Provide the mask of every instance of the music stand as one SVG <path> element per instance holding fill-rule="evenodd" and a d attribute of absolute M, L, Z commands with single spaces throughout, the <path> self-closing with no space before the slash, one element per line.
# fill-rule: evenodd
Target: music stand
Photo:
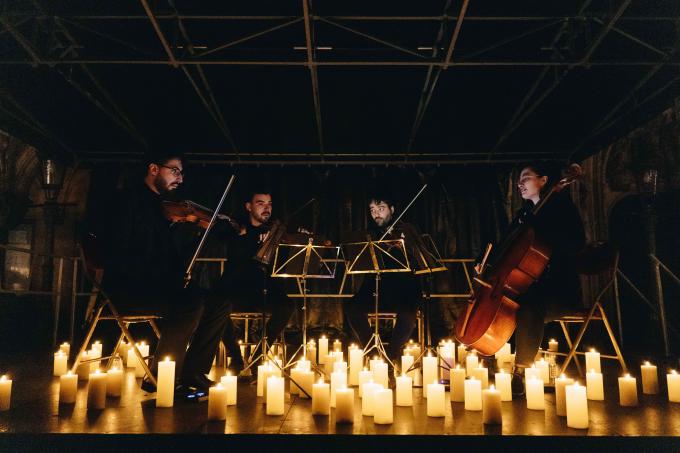
<path fill-rule="evenodd" d="M 379 284 L 382 273 L 411 272 L 411 268 L 403 239 L 382 240 L 374 241 L 369 236 L 367 241 L 354 243 L 342 244 L 344 257 L 349 257 L 346 274 L 374 274 L 375 281 L 374 304 L 375 323 L 374 332 L 364 348 L 363 355 L 365 356 L 375 349 L 379 355 L 386 359 L 389 364 L 394 368 L 394 364 L 387 354 L 380 336 L 378 323 L 379 305 Z"/>
<path fill-rule="evenodd" d="M 302 295 L 302 311 L 303 315 L 302 328 L 303 338 L 301 344 L 291 357 L 290 361 L 284 365 L 285 370 L 300 361 L 294 360 L 302 348 L 302 359 L 306 359 L 307 331 L 307 279 L 334 279 L 340 251 L 340 246 L 332 246 L 314 245 L 311 237 L 306 245 L 298 244 L 281 244 L 277 247 L 271 276 L 278 278 L 294 278 Z M 319 371 L 315 365 L 317 373 Z"/>

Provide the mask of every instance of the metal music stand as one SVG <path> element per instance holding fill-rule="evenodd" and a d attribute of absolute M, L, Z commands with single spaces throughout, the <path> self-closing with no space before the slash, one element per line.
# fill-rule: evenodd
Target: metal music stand
<path fill-rule="evenodd" d="M 394 369 L 394 364 L 387 354 L 380 336 L 378 327 L 379 301 L 379 284 L 382 273 L 411 272 L 411 268 L 403 239 L 372 241 L 369 235 L 368 241 L 362 242 L 343 244 L 343 253 L 348 262 L 346 269 L 346 274 L 374 274 L 375 278 L 374 307 L 375 319 L 374 332 L 364 348 L 363 356 L 365 356 L 375 349 Z"/>
<path fill-rule="evenodd" d="M 340 246 L 330 246 L 314 245 L 311 237 L 306 245 L 298 244 L 279 244 L 276 250 L 271 277 L 282 278 L 295 278 L 302 297 L 302 312 L 303 316 L 302 327 L 303 338 L 302 343 L 291 357 L 290 361 L 285 364 L 284 369 L 291 367 L 300 360 L 294 360 L 302 348 L 302 359 L 306 359 L 307 331 L 307 279 L 331 279 L 335 278 L 340 250 Z M 320 372 L 315 365 L 315 371 Z"/>

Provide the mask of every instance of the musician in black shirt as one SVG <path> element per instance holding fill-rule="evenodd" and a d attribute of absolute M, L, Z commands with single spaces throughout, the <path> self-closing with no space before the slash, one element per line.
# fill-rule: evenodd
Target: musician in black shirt
<path fill-rule="evenodd" d="M 158 361 L 170 356 L 176 363 L 176 374 L 181 388 L 188 391 L 190 387 L 205 390 L 213 383 L 207 377 L 228 316 L 226 304 L 209 298 L 193 285 L 185 289 L 183 283 L 187 251 L 177 227 L 163 216 L 161 200 L 182 184 L 184 175 L 182 157 L 176 154 L 160 154 L 148 157 L 144 180 L 120 194 L 119 199 L 111 213 L 107 230 L 104 235 L 105 261 L 103 287 L 122 314 L 152 314 L 161 316 L 159 327 L 161 334 L 150 368 L 155 374 Z M 151 392 L 156 391 L 150 381 L 143 381 L 142 388 Z"/>

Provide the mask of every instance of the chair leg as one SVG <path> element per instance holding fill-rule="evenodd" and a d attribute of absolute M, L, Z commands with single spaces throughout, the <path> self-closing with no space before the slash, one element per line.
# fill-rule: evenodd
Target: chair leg
<path fill-rule="evenodd" d="M 106 366 L 105 371 L 108 371 L 111 367 L 112 366 L 121 344 L 124 338 L 124 335 L 121 331 L 121 334 L 107 362 Z"/>
<path fill-rule="evenodd" d="M 583 376 L 583 371 L 579 360 L 573 345 L 569 332 L 568 328 L 565 322 L 559 321 L 566 341 L 570 351 L 570 353 L 564 361 L 560 370 L 560 374 L 564 373 L 572 359 L 576 365 L 579 376 Z"/>
<path fill-rule="evenodd" d="M 569 355 L 567 359 L 570 360 L 574 357 L 587 328 L 593 316 L 595 311 L 599 305 L 599 303 L 595 303 L 590 309 L 581 326 L 571 348 Z M 583 376 L 582 372 L 579 366 L 579 371 L 581 376 Z M 563 372 L 563 370 L 560 371 Z"/>
<path fill-rule="evenodd" d="M 158 340 L 159 338 L 160 340 L 161 335 L 160 331 L 154 319 L 149 319 L 148 321 L 152 328 Z"/>
<path fill-rule="evenodd" d="M 611 327 L 604 311 L 603 307 L 598 303 L 598 305 L 601 317 L 610 338 L 610 340 L 615 351 L 618 359 L 622 367 L 624 373 L 626 373 L 628 370 L 624 359 Z"/>
<path fill-rule="evenodd" d="M 105 304 L 101 304 L 98 308 L 94 317 L 93 318 L 85 338 L 80 347 L 73 364 L 71 370 L 74 375 L 80 362 L 82 354 L 86 349 L 90 341 L 94 331 L 99 321 L 102 312 Z"/>

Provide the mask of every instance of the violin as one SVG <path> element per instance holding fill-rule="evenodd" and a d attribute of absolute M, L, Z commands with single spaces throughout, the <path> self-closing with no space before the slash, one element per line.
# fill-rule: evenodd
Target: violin
<path fill-rule="evenodd" d="M 214 211 L 204 206 L 190 200 L 174 201 L 167 201 L 162 201 L 162 207 L 164 216 L 173 223 L 180 222 L 186 222 L 194 224 L 203 229 L 207 229 L 214 212 Z M 216 219 L 228 222 L 233 229 L 241 234 L 245 233 L 245 228 L 234 219 L 224 214 L 219 213 Z"/>
<path fill-rule="evenodd" d="M 265 265 L 271 264 L 276 248 L 281 244 L 306 244 L 314 235 L 314 233 L 301 227 L 294 232 L 288 232 L 287 227 L 285 223 L 277 219 L 272 222 L 268 233 L 260 248 L 253 259 Z M 327 240 L 322 240 L 323 245 L 331 245 L 331 242 Z"/>

